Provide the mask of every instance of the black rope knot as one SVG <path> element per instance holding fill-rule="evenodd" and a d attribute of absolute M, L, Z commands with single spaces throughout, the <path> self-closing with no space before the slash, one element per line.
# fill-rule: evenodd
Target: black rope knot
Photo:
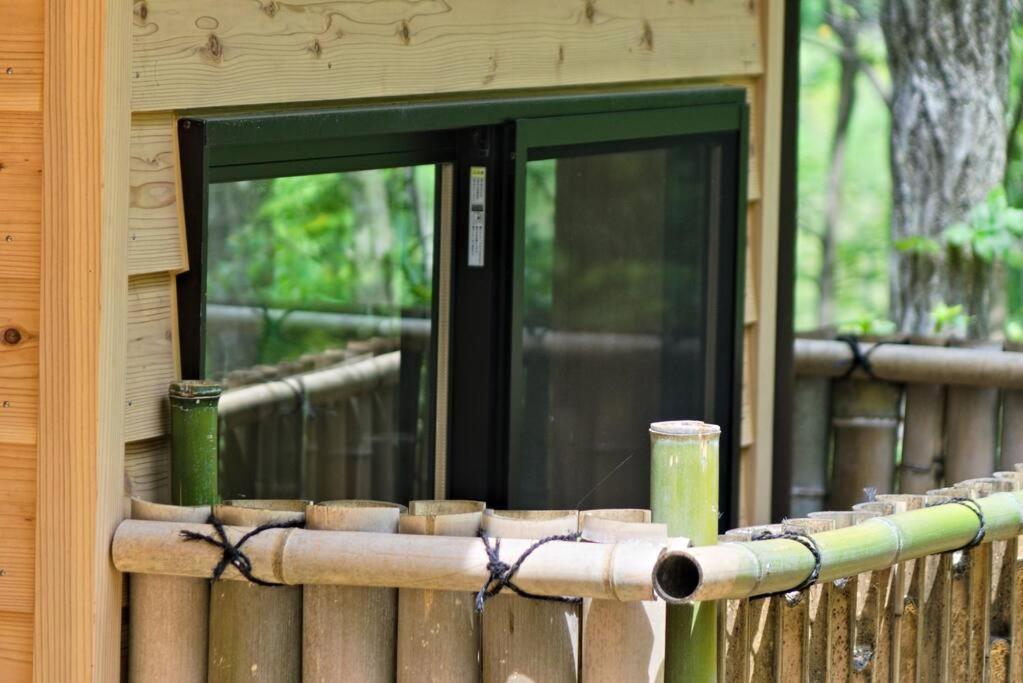
<path fill-rule="evenodd" d="M 810 534 L 799 530 L 787 530 L 780 533 L 775 533 L 768 530 L 764 530 L 752 536 L 753 541 L 782 539 L 794 541 L 801 544 L 810 552 L 814 559 L 814 566 L 808 576 L 798 585 L 790 589 L 767 595 L 769 596 L 784 595 L 790 593 L 796 593 L 804 591 L 816 584 L 819 578 L 822 568 L 822 556 L 818 545 Z"/>
<path fill-rule="evenodd" d="M 982 510 L 976 500 L 966 497 L 954 497 L 948 500 L 938 503 L 931 503 L 926 507 L 934 507 L 939 505 L 954 504 L 961 505 L 967 508 L 977 516 L 979 521 L 978 529 L 973 539 L 958 550 L 969 550 L 981 544 L 986 536 L 986 521 Z"/>
<path fill-rule="evenodd" d="M 577 597 L 536 595 L 523 590 L 513 582 L 513 578 L 526 558 L 540 546 L 553 541 L 563 541 L 574 542 L 580 538 L 580 533 L 575 533 L 549 536 L 538 540 L 525 550 L 513 563 L 509 564 L 499 558 L 501 538 L 496 538 L 494 544 L 490 544 L 488 535 L 482 529 L 479 534 L 488 557 L 487 569 L 490 575 L 476 596 L 475 607 L 477 613 L 482 613 L 486 600 L 496 596 L 506 587 L 519 596 L 536 600 L 575 604 L 579 604 L 583 601 Z"/>
<path fill-rule="evenodd" d="M 265 581 L 253 575 L 251 559 L 240 549 L 246 541 L 264 531 L 277 528 L 294 528 L 303 526 L 304 522 L 299 520 L 266 523 L 255 528 L 243 535 L 236 544 L 232 544 L 228 538 L 223 524 L 215 515 L 211 514 L 206 522 L 213 526 L 217 537 L 186 530 L 179 532 L 185 541 L 202 541 L 220 548 L 223 552 L 221 559 L 214 568 L 210 579 L 214 581 L 218 580 L 229 565 L 235 567 L 239 573 L 249 581 L 260 586 L 280 586 L 281 584 Z"/>
<path fill-rule="evenodd" d="M 874 380 L 883 381 L 875 375 L 870 359 L 871 355 L 880 347 L 886 344 L 906 344 L 909 340 L 885 341 L 878 342 L 868 351 L 864 352 L 856 335 L 839 335 L 835 339 L 848 345 L 852 356 L 850 360 L 850 364 L 844 373 L 836 379 L 843 380 L 849 378 L 860 367 L 868 377 Z"/>

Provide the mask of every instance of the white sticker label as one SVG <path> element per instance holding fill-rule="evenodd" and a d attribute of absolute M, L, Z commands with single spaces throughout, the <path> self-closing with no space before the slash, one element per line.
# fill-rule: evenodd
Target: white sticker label
<path fill-rule="evenodd" d="M 470 187 L 468 262 L 468 267 L 484 267 L 485 256 L 486 167 L 470 167 Z"/>

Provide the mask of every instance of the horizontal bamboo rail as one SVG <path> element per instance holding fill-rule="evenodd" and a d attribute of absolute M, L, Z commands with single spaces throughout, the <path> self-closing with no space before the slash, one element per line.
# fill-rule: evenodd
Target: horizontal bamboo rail
<path fill-rule="evenodd" d="M 478 591 L 488 576 L 488 558 L 482 542 L 475 538 L 292 529 L 268 529 L 250 538 L 243 547 L 252 563 L 252 575 L 264 580 L 287 585 L 340 585 L 462 591 Z M 667 541 L 631 541 L 613 544 L 549 542 L 536 549 L 515 575 L 515 583 L 524 590 L 538 595 L 564 595 L 626 601 L 654 599 L 653 577 L 658 560 L 667 547 L 675 551 L 688 545 L 686 538 Z M 208 535 L 215 533 L 211 525 L 125 520 L 116 528 L 112 548 L 113 563 L 120 572 L 208 578 L 222 551 L 208 544 L 182 541 L 182 530 Z M 534 542 L 530 540 L 501 539 L 501 558 L 517 558 Z M 243 527 L 227 527 L 228 538 L 234 544 L 250 529 Z M 671 568 L 659 570 L 669 587 L 686 583 L 671 576 Z M 221 578 L 245 580 L 232 566 Z M 675 600 L 682 598 L 668 593 Z"/>
<path fill-rule="evenodd" d="M 801 543 L 787 538 L 745 542 L 730 542 L 712 546 L 670 550 L 658 564 L 655 587 L 659 596 L 668 601 L 699 601 L 744 598 L 792 590 L 804 582 L 816 565 L 813 554 Z M 896 564 L 926 556 L 956 550 L 968 545 L 978 533 L 980 518 L 968 505 L 949 503 L 868 519 L 854 526 L 811 534 L 822 558 L 819 582 L 825 583 L 867 572 L 881 570 Z M 984 542 L 1015 539 L 1023 528 L 1023 491 L 998 493 L 972 501 L 982 513 L 985 524 Z M 936 503 L 948 498 L 934 497 Z"/>
<path fill-rule="evenodd" d="M 328 396 L 333 399 L 363 393 L 388 380 L 397 381 L 402 353 L 395 351 L 283 379 L 243 387 L 225 392 L 220 399 L 219 414 L 224 418 L 264 405 L 280 402 L 295 402 L 304 396 L 306 401 L 315 402 L 320 396 Z"/>
<path fill-rule="evenodd" d="M 875 378 L 894 382 L 932 384 L 938 379 L 942 384 L 1023 389 L 1023 353 L 1005 351 L 994 353 L 985 349 L 955 348 L 917 345 L 885 344 L 873 351 L 875 344 L 861 343 L 863 353 L 870 353 L 870 364 Z M 851 356 L 849 347 L 845 342 L 813 339 L 797 339 L 794 346 L 796 374 L 831 377 L 843 376 L 850 366 Z M 867 377 L 862 369 L 857 369 L 852 375 L 861 379 Z"/>

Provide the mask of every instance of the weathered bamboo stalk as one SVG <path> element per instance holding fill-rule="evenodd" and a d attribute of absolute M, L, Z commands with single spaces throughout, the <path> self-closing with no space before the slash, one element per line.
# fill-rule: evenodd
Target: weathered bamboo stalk
<path fill-rule="evenodd" d="M 300 680 L 302 652 L 302 588 L 297 586 L 262 586 L 247 582 L 219 581 L 212 584 L 209 629 L 209 682 L 214 683 L 231 683 L 254 680 L 281 681 Z M 248 501 L 232 501 L 214 507 L 214 513 L 224 524 L 246 526 L 303 520 L 307 501 L 252 500 Z M 180 535 L 177 544 L 217 551 L 206 543 L 180 541 Z M 215 561 L 207 565 L 207 576 Z M 249 550 L 248 542 L 243 549 Z"/>
<path fill-rule="evenodd" d="M 475 610 L 473 593 L 406 588 L 399 591 L 399 608 L 397 650 L 397 679 L 399 683 L 457 681 L 472 683 L 480 680 L 480 620 Z M 399 533 L 431 536 L 455 536 L 475 538 L 478 534 L 485 504 L 477 501 L 426 501 L 411 501 L 408 515 L 403 515 L 399 522 Z"/>
<path fill-rule="evenodd" d="M 745 683 L 749 678 L 751 644 L 750 611 L 750 601 L 747 599 L 725 600 L 723 605 L 719 605 L 718 668 L 719 680 L 728 683 Z M 750 541 L 752 536 L 744 529 L 730 530 L 719 537 L 719 542 Z"/>
<path fill-rule="evenodd" d="M 503 593 L 487 601 L 482 620 L 482 679 L 485 683 L 523 680 L 536 681 L 549 680 L 568 681 L 577 680 L 579 673 L 580 606 L 574 604 L 531 600 L 508 593 Z M 482 519 L 482 529 L 488 536 L 502 539 L 502 556 L 508 552 L 505 539 L 525 538 L 534 540 L 550 536 L 576 533 L 579 514 L 575 511 L 496 511 L 486 510 Z"/>
<path fill-rule="evenodd" d="M 651 508 L 653 522 L 667 524 L 668 535 L 690 538 L 697 545 L 711 546 L 717 541 L 720 426 L 694 421 L 657 422 L 650 426 L 651 446 Z M 713 602 L 674 605 L 668 609 L 666 631 L 665 680 L 671 683 L 682 681 L 710 682 L 717 679 L 717 605 Z"/>
<path fill-rule="evenodd" d="M 132 575 L 130 580 L 129 680 L 159 683 L 205 683 L 207 679 L 207 657 L 210 585 L 205 579 L 152 575 Z M 164 505 L 133 499 L 131 503 L 131 518 L 142 520 L 199 523 L 205 522 L 211 512 L 209 506 L 183 507 Z M 168 666 L 168 662 L 175 662 L 173 667 Z"/>
<path fill-rule="evenodd" d="M 829 665 L 829 619 L 831 584 L 814 584 L 799 597 L 799 603 L 804 604 L 807 624 L 803 652 L 803 661 L 800 680 L 806 683 L 830 680 Z M 786 530 L 797 530 L 803 533 L 817 533 L 835 528 L 835 520 L 827 519 L 800 518 L 786 520 L 784 526 Z"/>
<path fill-rule="evenodd" d="M 896 680 L 913 681 L 917 680 L 917 670 L 918 638 L 920 631 L 921 582 L 924 572 L 922 567 L 924 560 L 908 560 L 895 566 L 893 583 L 891 644 L 892 650 L 891 665 L 892 675 Z M 903 512 L 925 507 L 925 497 L 921 495 L 905 494 L 890 494 L 877 497 L 879 501 L 891 504 L 896 512 Z"/>
<path fill-rule="evenodd" d="M 620 681 L 655 682 L 663 680 L 665 617 L 665 604 L 659 601 L 623 603 L 615 601 L 586 599 L 582 605 L 582 680 L 594 683 L 602 682 L 615 683 Z M 643 539 L 665 542 L 667 538 L 667 525 L 650 523 L 650 512 L 646 510 L 597 510 L 580 513 L 579 528 L 584 542 L 611 543 L 623 543 L 627 547 L 628 542 Z"/>
<path fill-rule="evenodd" d="M 871 489 L 877 493 L 892 493 L 901 392 L 901 386 L 889 383 L 848 379 L 834 383 L 832 405 L 832 428 L 834 435 L 834 452 L 831 482 L 828 495 L 829 506 L 836 509 L 848 508 L 865 499 L 865 490 Z"/>
<path fill-rule="evenodd" d="M 852 656 L 853 670 L 849 680 L 854 683 L 873 681 L 888 681 L 891 677 L 891 606 L 894 566 L 859 574 L 857 585 L 854 636 Z M 854 505 L 854 511 L 868 515 L 864 519 L 891 514 L 895 506 L 890 502 L 872 501 Z"/>
<path fill-rule="evenodd" d="M 480 539 L 291 529 L 269 529 L 251 538 L 243 548 L 253 567 L 253 575 L 263 580 L 290 585 L 344 585 L 477 592 L 489 575 L 487 556 Z M 657 543 L 629 543 L 626 550 L 616 544 L 549 542 L 533 552 L 514 577 L 521 589 L 540 595 L 563 595 L 628 601 L 654 599 L 653 572 L 665 546 Z M 123 572 L 207 578 L 223 553 L 208 544 L 181 541 L 182 529 L 205 534 L 214 533 L 210 525 L 125 520 L 116 528 L 111 553 L 115 567 Z M 533 543 L 529 539 L 502 539 L 501 556 L 515 559 Z M 666 579 L 661 591 L 671 597 L 670 585 L 685 585 L 679 578 L 672 579 L 671 566 L 660 570 Z M 223 573 L 224 584 L 246 580 L 231 566 Z M 235 543 L 250 527 L 227 527 L 228 538 Z M 685 539 L 673 539 L 668 547 L 678 551 Z"/>
<path fill-rule="evenodd" d="M 921 494 L 940 485 L 940 465 L 943 457 L 946 386 L 939 384 L 910 383 L 905 386 L 905 411 L 902 460 L 899 474 L 900 492 L 904 494 Z M 947 340 L 939 338 L 914 339 L 915 344 L 929 346 L 943 346 Z"/>
<path fill-rule="evenodd" d="M 799 518 L 824 507 L 828 483 L 828 469 L 830 442 L 831 381 L 827 378 L 807 376 L 796 376 L 793 390 L 793 423 L 792 478 L 790 515 Z"/>
<path fill-rule="evenodd" d="M 950 386 L 947 393 L 946 408 L 944 473 L 946 482 L 955 482 L 984 477 L 996 469 L 995 457 L 997 445 L 999 394 L 997 386 L 986 387 L 968 386 Z M 1003 355 L 1000 344 L 988 342 L 972 342 L 958 341 L 959 345 L 967 345 L 995 357 Z"/>
<path fill-rule="evenodd" d="M 993 353 L 989 350 L 893 344 L 886 344 L 872 352 L 874 344 L 864 343 L 860 346 L 864 352 L 870 352 L 871 371 L 879 379 L 899 383 L 932 383 L 937 376 L 944 383 L 950 385 L 1023 389 L 1023 353 L 1003 352 Z M 836 377 L 844 375 L 849 367 L 851 356 L 848 344 L 836 341 L 797 339 L 795 343 L 795 370 L 797 374 Z M 862 370 L 857 370 L 852 377 L 866 378 Z"/>
<path fill-rule="evenodd" d="M 220 384 L 201 380 L 186 380 L 172 383 L 169 390 L 171 446 L 171 502 L 181 506 L 210 505 L 219 502 L 218 483 L 218 403 L 222 390 Z"/>
<path fill-rule="evenodd" d="M 691 601 L 737 598 L 789 590 L 804 580 L 814 566 L 813 555 L 802 545 L 786 538 L 746 543 L 730 543 L 717 546 L 668 550 L 659 561 L 655 587 L 665 600 L 674 601 L 673 595 L 683 594 Z M 947 504 L 870 519 L 854 526 L 813 535 L 823 559 L 820 581 L 829 581 L 887 567 L 907 560 L 964 548 L 975 536 L 979 527 L 978 517 L 967 505 Z M 998 493 L 976 500 L 986 522 L 986 541 L 1006 540 L 1018 535 L 1023 524 L 1023 491 Z M 682 584 L 667 585 L 680 578 L 689 578 Z M 661 570 L 667 571 L 662 581 Z"/>
<path fill-rule="evenodd" d="M 397 591 L 391 588 L 312 585 L 303 589 L 302 647 L 302 678 L 309 683 L 334 682 L 392 682 L 395 677 L 395 647 Z M 308 506 L 306 510 L 306 529 L 371 532 L 385 534 L 397 532 L 399 515 L 404 506 L 383 502 L 354 500 L 350 501 L 332 501 Z"/>

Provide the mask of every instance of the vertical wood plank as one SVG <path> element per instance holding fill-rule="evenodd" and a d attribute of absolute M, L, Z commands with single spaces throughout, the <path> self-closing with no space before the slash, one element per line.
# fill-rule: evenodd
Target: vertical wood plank
<path fill-rule="evenodd" d="M 128 274 L 135 275 L 164 271 L 177 272 L 187 269 L 176 131 L 177 117 L 171 111 L 153 114 L 140 114 L 133 117 L 131 126 L 130 199 L 128 241 Z"/>
<path fill-rule="evenodd" d="M 127 0 L 46 0 L 44 102 L 43 230 L 41 270 L 40 380 L 37 556 L 38 564 L 34 661 L 36 681 L 116 681 L 120 675 L 121 578 L 109 561 L 109 539 L 123 512 L 124 397 L 126 284 L 125 231 L 128 201 L 129 68 L 131 5 Z"/>

